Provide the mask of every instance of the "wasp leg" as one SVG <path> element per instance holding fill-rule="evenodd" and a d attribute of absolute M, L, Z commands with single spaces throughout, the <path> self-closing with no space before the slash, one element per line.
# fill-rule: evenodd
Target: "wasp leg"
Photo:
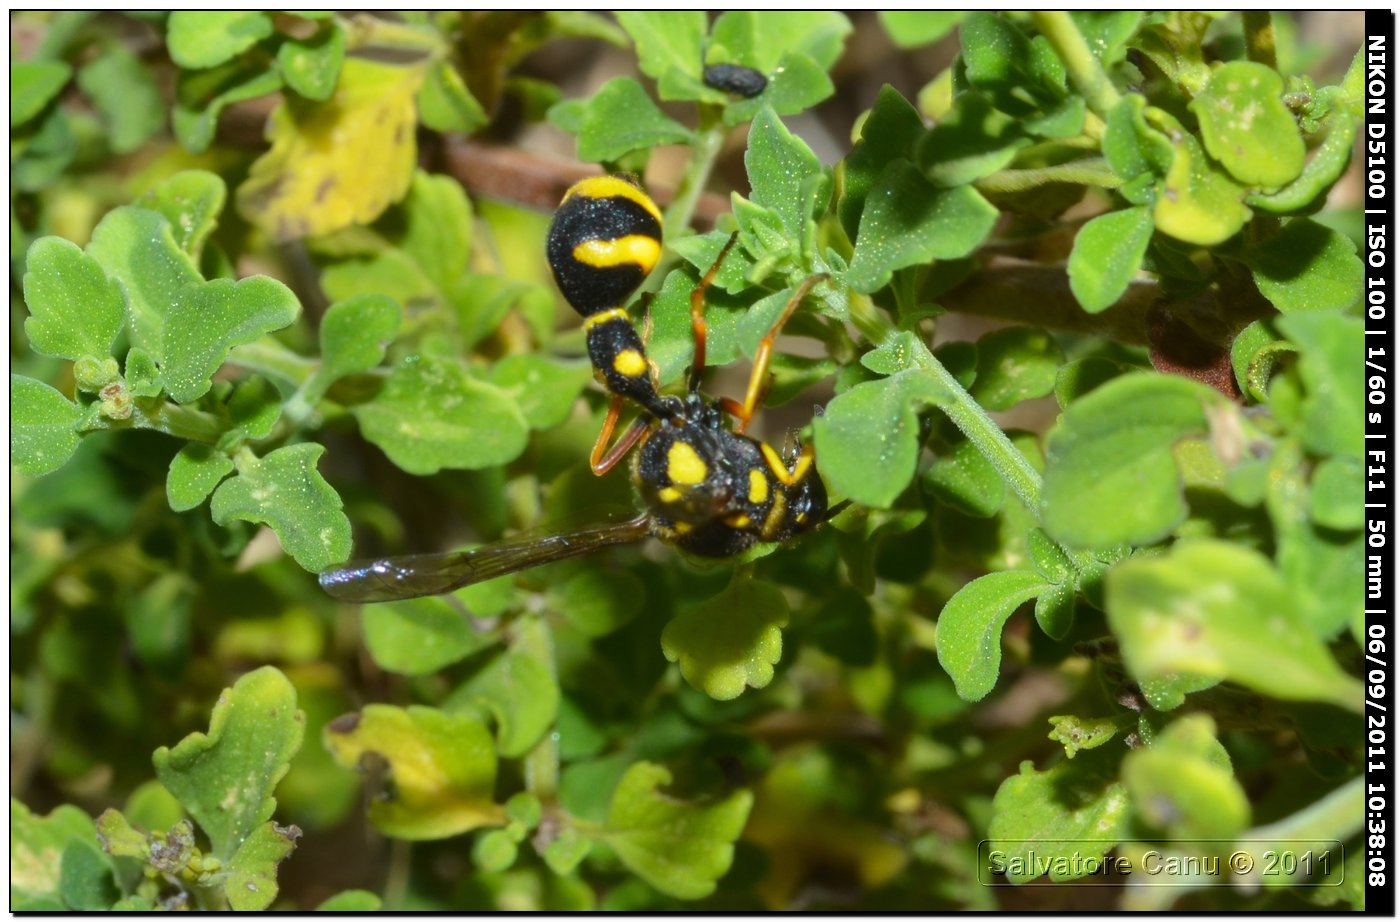
<path fill-rule="evenodd" d="M 813 469 L 815 454 L 813 446 L 804 444 L 789 464 L 772 446 L 766 443 L 760 443 L 760 450 L 769 469 L 775 478 L 784 486 L 790 487 L 801 483 Z"/>
<path fill-rule="evenodd" d="M 590 455 L 590 466 L 595 475 L 602 476 L 612 469 L 630 450 L 647 430 L 651 420 L 647 415 L 638 416 L 620 439 L 608 449 L 608 443 L 612 436 L 624 402 L 622 397 L 614 395 L 611 402 L 601 430 Z"/>
<path fill-rule="evenodd" d="M 736 242 L 739 234 L 735 232 L 730 237 L 714 261 L 691 294 L 691 319 L 694 344 L 694 352 L 692 366 L 688 381 L 688 390 L 693 393 L 698 390 L 706 359 L 707 324 L 704 313 L 705 295 L 712 284 L 724 260 Z"/>
<path fill-rule="evenodd" d="M 782 329 L 814 286 L 828 278 L 826 274 L 817 274 L 808 277 L 798 286 L 779 317 L 761 341 L 755 353 L 755 358 L 744 401 L 739 413 L 735 414 L 738 421 L 736 432 L 744 432 L 760 404 L 768 386 L 768 372 L 774 343 Z"/>

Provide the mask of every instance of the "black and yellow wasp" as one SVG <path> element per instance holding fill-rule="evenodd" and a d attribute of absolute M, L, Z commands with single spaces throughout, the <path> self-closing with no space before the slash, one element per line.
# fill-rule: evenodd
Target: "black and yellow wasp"
<path fill-rule="evenodd" d="M 694 352 L 685 397 L 661 394 L 643 341 L 623 305 L 659 261 L 662 247 L 662 213 L 632 178 L 618 175 L 586 179 L 569 188 L 554 216 L 547 243 L 547 258 L 564 299 L 581 315 L 595 376 L 611 395 L 611 403 L 590 458 L 593 472 L 603 475 L 632 451 L 632 480 L 647 512 L 626 522 L 501 542 L 467 551 L 390 558 L 351 564 L 321 573 L 319 582 L 332 597 L 353 602 L 380 602 L 442 593 L 487 579 L 652 536 L 698 556 L 733 557 L 757 543 L 786 541 L 808 532 L 828 518 L 827 496 L 810 449 L 791 439 L 783 452 L 744 433 L 763 397 L 773 343 L 781 329 L 821 276 L 802 282 L 758 348 L 744 401 L 709 398 L 699 391 L 706 347 L 705 295 L 736 238 L 731 238 L 690 296 Z M 629 401 L 639 409 L 638 417 L 610 447 L 620 414 Z M 726 423 L 726 415 L 737 420 L 733 430 Z"/>

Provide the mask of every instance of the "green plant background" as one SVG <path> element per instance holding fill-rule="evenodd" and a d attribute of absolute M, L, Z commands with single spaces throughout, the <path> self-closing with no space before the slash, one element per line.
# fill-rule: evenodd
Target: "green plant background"
<path fill-rule="evenodd" d="M 1036 13 L 404 13 L 15 13 L 11 20 L 11 904 L 13 909 L 703 909 L 1362 908 L 1362 797 L 1362 278 L 1358 184 L 1348 172 L 1361 118 L 1360 14 Z M 442 597 L 356 608 L 325 598 L 312 574 L 356 556 L 434 551 L 599 520 L 635 506 L 624 470 L 596 480 L 585 461 L 605 410 L 577 321 L 554 291 L 542 251 L 550 206 L 581 171 L 569 157 L 642 175 L 664 208 L 667 250 L 633 309 L 663 384 L 678 385 L 691 358 L 689 294 L 731 233 L 739 238 L 708 299 L 710 392 L 738 396 L 754 350 L 797 286 L 822 273 L 780 344 L 761 430 L 777 444 L 793 429 L 815 444 L 822 480 L 849 508 L 801 543 L 707 565 L 660 546 L 630 547 L 505 577 Z M 985 855 L 1142 859 L 1148 845 L 1194 859 L 1308 839 L 1316 862 L 1289 873 L 1134 888 L 1075 885 L 1081 871 L 992 873 Z M 753 99 L 705 85 L 707 64 L 741 64 L 769 78 Z"/>

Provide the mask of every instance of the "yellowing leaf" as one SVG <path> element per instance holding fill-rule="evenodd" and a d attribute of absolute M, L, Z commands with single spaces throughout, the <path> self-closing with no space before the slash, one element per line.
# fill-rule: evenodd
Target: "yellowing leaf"
<path fill-rule="evenodd" d="M 492 801 L 496 776 L 496 754 L 489 730 L 471 716 L 450 714 L 420 705 L 404 708 L 372 703 L 357 714 L 347 715 L 326 726 L 323 739 L 335 760 L 344 767 L 356 768 L 367 755 L 374 754 L 388 767 L 389 793 L 371 803 L 369 817 L 380 831 L 391 837 L 412 840 L 426 840 L 450 837 L 479 827 L 504 823 L 504 810 Z"/>
<path fill-rule="evenodd" d="M 408 66 L 389 65 L 352 58 L 345 61 L 334 95 L 323 104 L 289 97 L 271 115 L 267 132 L 272 148 L 254 163 L 237 199 L 240 214 L 280 241 L 325 234 L 350 226 L 369 224 L 407 193 L 416 161 L 416 94 L 423 81 L 428 60 Z"/>

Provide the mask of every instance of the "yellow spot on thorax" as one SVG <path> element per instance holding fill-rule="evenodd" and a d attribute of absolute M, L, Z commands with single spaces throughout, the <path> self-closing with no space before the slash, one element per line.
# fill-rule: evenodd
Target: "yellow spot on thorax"
<path fill-rule="evenodd" d="M 669 479 L 674 483 L 686 486 L 698 485 L 704 481 L 708 473 L 708 467 L 692 446 L 685 442 L 678 442 L 672 444 L 668 452 L 668 462 L 667 471 Z"/>
<path fill-rule="evenodd" d="M 760 505 L 767 501 L 769 494 L 769 487 L 768 480 L 758 468 L 750 469 L 749 478 L 750 484 L 748 498 L 752 504 Z"/>
<path fill-rule="evenodd" d="M 585 241 L 575 246 L 572 253 L 574 260 L 594 268 L 607 268 L 636 265 L 645 273 L 649 273 L 659 259 L 661 247 L 659 241 L 652 237 L 641 235 L 629 235 L 611 240 L 593 239 Z"/>
<path fill-rule="evenodd" d="M 682 497 L 681 491 L 674 487 L 664 487 L 658 491 L 657 498 L 664 503 L 671 504 L 678 502 Z"/>

